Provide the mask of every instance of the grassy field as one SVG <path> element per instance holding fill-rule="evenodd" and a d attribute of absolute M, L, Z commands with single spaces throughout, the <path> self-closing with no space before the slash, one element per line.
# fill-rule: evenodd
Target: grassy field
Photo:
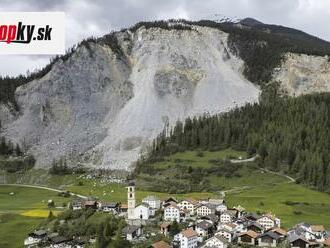
<path fill-rule="evenodd" d="M 233 149 L 225 149 L 227 150 L 215 151 L 216 152 L 204 151 L 199 152 L 193 151 L 189 151 L 177 153 L 167 157 L 165 157 L 165 161 L 154 163 L 153 166 L 160 169 L 165 169 L 171 166 L 176 164 L 180 164 L 184 166 L 190 166 L 194 168 L 198 167 L 203 168 L 209 168 L 211 165 L 208 160 L 225 159 L 236 158 L 241 158 L 243 159 L 247 157 L 246 152 L 231 150 Z"/>
<path fill-rule="evenodd" d="M 165 157 L 163 161 L 154 163 L 150 166 L 157 170 L 150 173 L 146 170 L 142 170 L 137 179 L 138 184 L 140 188 L 149 190 L 158 188 L 165 189 L 168 184 L 177 185 L 192 185 L 197 183 L 191 180 L 193 176 L 203 185 L 198 186 L 204 191 L 218 192 L 231 189 L 237 187 L 242 187 L 271 186 L 280 183 L 286 182 L 288 180 L 280 176 L 262 172 L 253 162 L 238 164 L 232 164 L 224 165 L 222 161 L 225 159 L 234 158 L 246 158 L 246 153 L 229 149 L 226 150 L 213 152 L 206 151 L 200 152 L 191 151 L 178 153 Z M 154 177 L 157 177 L 157 181 L 155 181 Z M 191 170 L 186 171 L 187 167 Z M 202 172 L 206 172 L 208 174 L 203 174 Z M 205 171 L 209 169 L 209 173 Z M 202 187 L 207 184 L 207 187 Z M 228 168 L 227 172 L 224 171 Z"/>
<path fill-rule="evenodd" d="M 22 247 L 23 241 L 27 234 L 32 231 L 44 218 L 48 216 L 49 212 L 47 205 L 48 200 L 52 199 L 55 202 L 56 206 L 62 207 L 62 203 L 66 203 L 71 199 L 58 196 L 56 192 L 41 189 L 13 186 L 6 186 L 0 185 L 0 247 L 12 248 Z M 52 210 L 55 215 L 63 209 L 60 208 L 56 208 Z"/>

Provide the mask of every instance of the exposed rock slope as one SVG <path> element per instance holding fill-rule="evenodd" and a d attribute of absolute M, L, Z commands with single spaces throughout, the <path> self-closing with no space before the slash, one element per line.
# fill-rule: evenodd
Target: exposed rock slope
<path fill-rule="evenodd" d="M 328 56 L 320 57 L 322 56 L 311 56 L 303 54 L 294 54 L 290 53 L 285 56 L 285 59 L 280 68 L 277 68 L 274 72 L 273 76 L 274 80 L 281 82 L 282 88 L 290 95 L 297 95 L 306 94 L 314 92 L 330 92 L 330 64 Z"/>

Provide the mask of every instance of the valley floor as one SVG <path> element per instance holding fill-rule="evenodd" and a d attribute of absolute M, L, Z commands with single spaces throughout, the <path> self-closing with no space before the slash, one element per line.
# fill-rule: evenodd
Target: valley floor
<path fill-rule="evenodd" d="M 170 156 L 163 161 L 151 165 L 157 169 L 156 175 L 151 176 L 146 172 L 140 173 L 137 179 L 138 186 L 137 197 L 138 202 L 147 195 L 155 195 L 162 199 L 173 196 L 179 199 L 187 198 L 204 199 L 225 194 L 225 199 L 230 207 L 240 205 L 249 211 L 260 212 L 271 212 L 281 219 L 284 227 L 288 228 L 300 222 L 306 222 L 312 224 L 321 224 L 330 229 L 330 195 L 309 189 L 294 182 L 289 178 L 280 174 L 262 170 L 252 163 L 243 163 L 236 167 L 236 176 L 230 176 L 216 171 L 212 173 L 205 173 L 198 178 L 208 186 L 203 190 L 190 193 L 174 192 L 162 192 L 157 188 L 151 188 L 155 184 L 162 185 L 167 179 L 168 184 L 175 185 L 190 183 L 189 179 L 195 170 L 199 171 L 199 168 L 213 169 L 214 165 L 222 167 L 217 161 L 226 158 L 246 158 L 246 154 L 228 150 L 219 152 L 203 152 L 203 155 L 190 152 Z M 22 244 L 23 240 L 27 233 L 33 230 L 49 213 L 47 206 L 47 200 L 51 199 L 55 201 L 56 206 L 60 207 L 65 203 L 73 200 L 73 196 L 66 198 L 59 196 L 57 192 L 34 188 L 9 186 L 1 185 L 0 190 L 0 247 L 17 247 L 17 244 Z M 31 170 L 25 173 L 0 174 L 0 183 L 15 183 L 47 186 L 55 189 L 66 190 L 85 196 L 92 196 L 106 202 L 121 202 L 126 203 L 127 191 L 125 184 L 113 182 L 108 179 L 92 177 L 88 175 L 67 175 L 63 176 L 49 175 L 45 170 Z M 190 175 L 179 175 L 190 167 Z M 62 209 L 54 209 L 55 213 Z M 175 167 L 181 167 L 178 171 Z M 9 194 L 14 191 L 14 195 Z"/>

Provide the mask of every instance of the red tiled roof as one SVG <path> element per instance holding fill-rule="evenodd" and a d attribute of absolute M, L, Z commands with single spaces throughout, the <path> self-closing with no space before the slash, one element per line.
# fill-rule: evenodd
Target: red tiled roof
<path fill-rule="evenodd" d="M 164 241 L 160 241 L 153 243 L 152 246 L 154 248 L 170 248 L 171 246 L 167 243 Z"/>
<path fill-rule="evenodd" d="M 250 237 L 255 239 L 256 238 L 257 238 L 259 234 L 251 230 L 248 231 L 243 233 L 242 232 L 239 236 L 247 235 L 250 236 Z"/>
<path fill-rule="evenodd" d="M 198 236 L 198 233 L 191 228 L 187 229 L 181 232 L 182 235 L 188 238 L 195 237 L 193 236 Z"/>
<path fill-rule="evenodd" d="M 323 225 L 311 225 L 311 230 L 314 232 L 321 232 L 325 231 L 325 229 Z"/>

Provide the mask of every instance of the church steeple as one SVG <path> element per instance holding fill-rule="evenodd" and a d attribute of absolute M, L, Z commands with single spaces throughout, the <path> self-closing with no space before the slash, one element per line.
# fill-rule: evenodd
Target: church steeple
<path fill-rule="evenodd" d="M 135 185 L 133 182 L 128 184 L 130 185 L 127 187 L 128 191 L 127 199 L 128 205 L 128 219 L 133 220 L 131 219 L 135 219 L 134 211 L 136 203 L 135 194 Z"/>

